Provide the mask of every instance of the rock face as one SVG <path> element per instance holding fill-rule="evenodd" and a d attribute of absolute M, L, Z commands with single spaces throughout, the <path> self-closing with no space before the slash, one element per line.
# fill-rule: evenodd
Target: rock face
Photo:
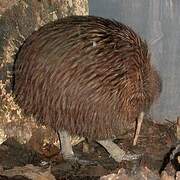
<path fill-rule="evenodd" d="M 91 16 L 71 16 L 47 24 L 31 35 L 23 45 L 17 56 L 15 63 L 15 71 L 14 91 L 17 102 L 26 114 L 32 114 L 38 122 L 48 125 L 55 129 L 56 131 L 64 129 L 68 131 L 71 135 L 76 135 L 96 140 L 117 137 L 126 132 L 133 127 L 136 120 L 141 112 L 148 112 L 151 105 L 159 96 L 161 91 L 161 84 L 159 76 L 155 69 L 152 67 L 147 45 L 133 30 L 124 24 L 99 17 Z"/>
<path fill-rule="evenodd" d="M 15 136 L 18 140 L 22 142 L 26 142 L 30 137 L 32 133 L 32 129 L 37 127 L 32 120 L 27 119 L 22 116 L 20 108 L 14 103 L 11 93 L 11 87 L 12 71 L 14 59 L 19 48 L 27 37 L 41 26 L 45 24 L 58 18 L 61 18 L 68 15 L 88 15 L 88 0 L 61 0 L 63 1 L 55 0 L 24 0 L 20 1 L 16 0 L 7 0 L 5 1 L 0 1 L 0 142 L 4 141 L 8 136 Z"/>

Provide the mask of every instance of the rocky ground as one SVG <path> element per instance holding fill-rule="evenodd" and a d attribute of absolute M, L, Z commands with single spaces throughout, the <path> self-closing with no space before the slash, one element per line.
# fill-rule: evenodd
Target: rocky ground
<path fill-rule="evenodd" d="M 144 179 L 153 180 L 159 179 L 164 180 L 178 179 L 180 178 L 178 170 L 179 170 L 179 149 L 174 150 L 177 140 L 175 133 L 176 133 L 176 124 L 168 121 L 164 124 L 158 124 L 148 120 L 143 122 L 137 145 L 133 146 L 132 144 L 134 132 L 126 134 L 122 138 L 115 141 L 122 149 L 131 153 L 142 154 L 142 157 L 138 160 L 128 162 L 116 163 L 100 145 L 90 141 L 89 144 L 82 142 L 74 147 L 76 153 L 84 159 L 92 160 L 97 163 L 89 165 L 76 166 L 64 161 L 59 153 L 59 148 L 52 144 L 46 144 L 37 152 L 31 143 L 23 144 L 18 143 L 14 138 L 10 138 L 0 145 L 0 180 L 23 180 L 27 179 L 40 180 L 59 180 L 64 179 L 68 180 L 95 179 L 102 179 L 100 180 L 112 179 L 127 180 L 129 179 L 146 180 Z M 174 158 L 170 163 L 170 156 Z M 174 152 L 175 156 L 171 156 Z"/>

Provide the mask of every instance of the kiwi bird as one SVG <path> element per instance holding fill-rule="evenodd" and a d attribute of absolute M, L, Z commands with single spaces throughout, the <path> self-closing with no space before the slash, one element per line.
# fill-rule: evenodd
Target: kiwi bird
<path fill-rule="evenodd" d="M 148 112 L 155 99 L 159 97 L 161 90 L 161 81 L 159 75 L 151 63 L 151 58 L 148 49 L 147 43 L 141 39 L 139 35 L 133 31 L 130 27 L 116 21 L 94 16 L 70 16 L 47 24 L 30 35 L 19 50 L 15 63 L 15 72 L 14 89 L 15 99 L 25 114 L 34 116 L 36 121 L 51 127 L 57 132 L 59 132 L 62 146 L 62 152 L 65 159 L 71 159 L 75 156 L 69 141 L 69 135 L 76 135 L 95 140 L 104 146 L 116 161 L 122 161 L 120 154 L 125 154 L 111 140 L 134 126 L 134 122 L 142 112 Z"/>

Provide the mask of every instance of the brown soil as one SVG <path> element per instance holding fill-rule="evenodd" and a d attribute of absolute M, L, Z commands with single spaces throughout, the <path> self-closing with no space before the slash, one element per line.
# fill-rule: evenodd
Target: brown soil
<path fill-rule="evenodd" d="M 125 134 L 122 138 L 115 141 L 122 149 L 128 152 L 138 154 L 142 154 L 141 158 L 137 160 L 127 162 L 126 160 L 121 163 L 117 163 L 109 157 L 108 153 L 104 149 L 104 148 L 94 142 L 89 142 L 89 153 L 83 151 L 83 143 L 78 144 L 74 147 L 75 153 L 83 159 L 90 160 L 97 163 L 92 165 L 77 166 L 71 163 L 63 161 L 58 148 L 52 144 L 48 144 L 43 147 L 41 154 L 38 153 L 31 149 L 28 144 L 24 145 L 17 142 L 12 138 L 7 140 L 2 144 L 0 146 L 0 164 L 1 168 L 0 173 L 1 174 L 0 179 L 8 179 L 7 170 L 19 166 L 24 167 L 28 164 L 33 164 L 33 167 L 38 167 L 42 169 L 40 170 L 46 169 L 51 165 L 51 174 L 54 175 L 57 180 L 64 179 L 70 180 L 83 179 L 98 179 L 102 176 L 114 173 L 116 174 L 118 173 L 122 175 L 123 179 L 127 179 L 124 177 L 135 179 L 143 179 L 142 173 L 147 175 L 148 179 L 160 179 L 160 174 L 167 176 L 174 176 L 177 167 L 174 168 L 169 161 L 169 157 L 172 148 L 176 142 L 176 135 L 175 137 L 176 128 L 175 124 L 169 122 L 162 124 L 155 123 L 152 121 L 148 120 L 143 122 L 143 123 L 137 145 L 133 146 L 132 144 L 134 133 Z M 28 179 L 18 173 L 16 178 L 14 175 L 14 179 Z M 142 178 L 139 177 L 141 173 Z M 166 169 L 166 172 L 162 171 Z M 152 174 L 149 176 L 146 174 Z"/>

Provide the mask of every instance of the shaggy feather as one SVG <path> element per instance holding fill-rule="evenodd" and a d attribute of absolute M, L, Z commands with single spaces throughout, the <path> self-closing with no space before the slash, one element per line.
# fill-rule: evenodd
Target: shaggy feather
<path fill-rule="evenodd" d="M 161 85 L 159 75 L 150 63 L 150 58 L 147 45 L 131 28 L 118 22 L 98 17 L 90 16 L 72 16 L 49 23 L 32 34 L 25 42 L 18 54 L 15 64 L 15 84 L 14 88 L 15 98 L 17 102 L 23 110 L 25 114 L 32 114 L 37 120 L 37 121 L 50 126 L 56 130 L 65 130 L 73 135 L 77 135 L 94 139 L 104 139 L 111 138 L 125 132 L 134 125 L 134 122 L 141 111 L 148 111 L 154 100 L 160 95 Z"/>

